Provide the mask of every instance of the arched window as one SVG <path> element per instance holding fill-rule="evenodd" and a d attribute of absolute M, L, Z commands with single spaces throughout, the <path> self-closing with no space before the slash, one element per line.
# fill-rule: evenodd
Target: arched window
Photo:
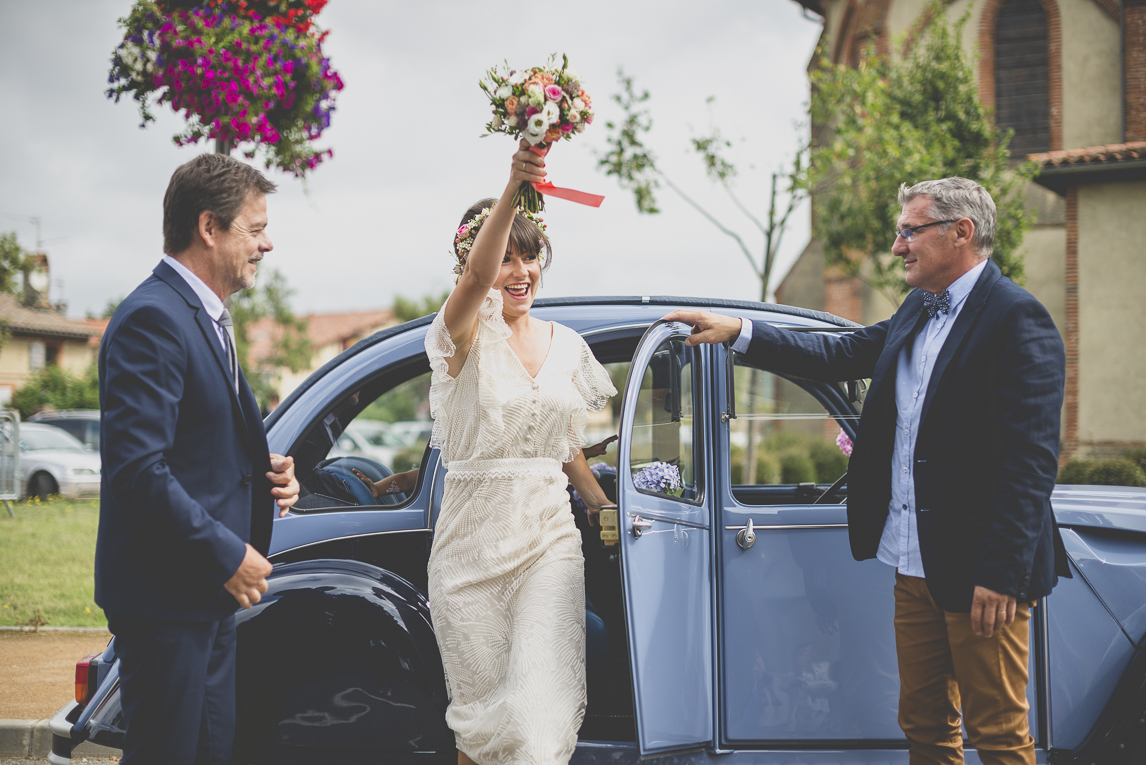
<path fill-rule="evenodd" d="M 999 7 L 995 29 L 994 53 L 996 125 L 1015 130 L 1009 149 L 1014 156 L 1050 150 L 1050 99 L 1048 53 L 1048 30 L 1047 15 L 1040 0 L 1004 0 Z"/>

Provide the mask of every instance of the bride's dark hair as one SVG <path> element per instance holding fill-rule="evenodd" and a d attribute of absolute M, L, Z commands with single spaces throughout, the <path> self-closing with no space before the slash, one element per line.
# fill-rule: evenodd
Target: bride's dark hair
<path fill-rule="evenodd" d="M 544 261 L 542 265 L 542 272 L 548 269 L 552 262 L 552 249 L 550 241 L 544 231 L 524 215 L 517 211 L 514 217 L 509 238 L 509 247 L 518 253 L 539 255 L 544 248 Z M 498 200 L 491 198 L 486 198 L 474 203 L 466 212 L 460 222 L 458 228 L 469 223 L 484 209 L 492 207 Z"/>

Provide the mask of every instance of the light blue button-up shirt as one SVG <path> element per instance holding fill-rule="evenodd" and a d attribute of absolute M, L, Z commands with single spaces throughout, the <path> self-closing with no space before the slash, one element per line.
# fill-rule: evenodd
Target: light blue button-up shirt
<path fill-rule="evenodd" d="M 899 573 L 906 576 L 923 577 L 924 571 L 921 559 L 917 525 L 914 477 L 914 455 L 924 400 L 935 363 L 960 311 L 986 264 L 985 259 L 949 286 L 950 308 L 947 314 L 939 313 L 925 323 L 912 342 L 907 342 L 898 354 L 895 393 L 897 410 L 896 431 L 892 459 L 892 493 L 889 510 L 877 555 L 880 561 L 896 567 Z"/>

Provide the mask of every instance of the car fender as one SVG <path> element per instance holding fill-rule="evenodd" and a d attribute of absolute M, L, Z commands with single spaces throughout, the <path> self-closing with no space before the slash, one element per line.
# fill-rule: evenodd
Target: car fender
<path fill-rule="evenodd" d="M 303 754 L 308 751 L 390 753 L 392 760 L 454 754 L 454 737 L 443 720 L 448 697 L 426 596 L 403 578 L 375 566 L 351 560 L 319 559 L 276 565 L 268 581 L 268 591 L 255 607 L 237 613 L 237 695 L 236 760 L 261 761 L 269 754 Z M 70 741 L 59 735 L 61 751 L 87 739 L 110 747 L 122 747 L 123 729 L 118 668 L 113 641 L 104 654 L 108 669 L 88 707 L 69 710 Z"/>
<path fill-rule="evenodd" d="M 448 701 L 442 665 L 430 619 L 429 603 L 424 594 L 403 578 L 375 566 L 351 560 L 319 559 L 278 565 L 268 580 L 268 591 L 254 608 L 238 613 L 237 702 L 236 754 L 256 759 L 267 754 L 308 751 L 389 753 L 393 756 L 454 752 L 453 736 L 443 720 Z"/>

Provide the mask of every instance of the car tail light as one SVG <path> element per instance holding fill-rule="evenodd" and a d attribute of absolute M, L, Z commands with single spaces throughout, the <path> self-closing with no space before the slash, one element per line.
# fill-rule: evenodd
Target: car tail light
<path fill-rule="evenodd" d="M 78 703 L 86 705 L 97 687 L 99 658 L 102 654 L 92 654 L 85 657 L 76 663 L 75 680 L 75 698 Z"/>

